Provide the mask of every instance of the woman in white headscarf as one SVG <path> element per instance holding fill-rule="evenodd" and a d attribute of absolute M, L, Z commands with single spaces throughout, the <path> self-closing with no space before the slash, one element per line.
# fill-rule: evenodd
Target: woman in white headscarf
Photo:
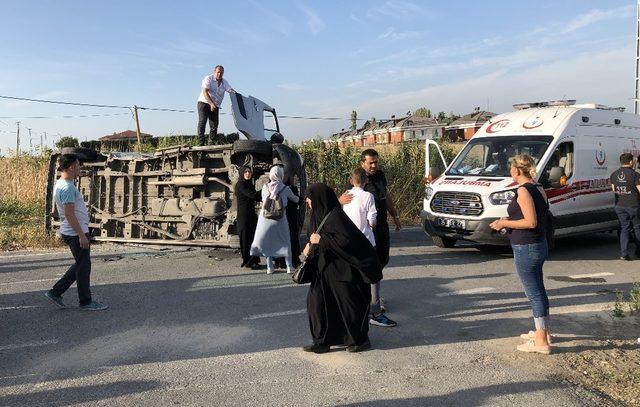
<path fill-rule="evenodd" d="M 252 244 L 250 254 L 256 256 L 263 256 L 267 258 L 267 274 L 272 274 L 274 271 L 273 259 L 276 257 L 284 257 L 286 264 L 288 273 L 293 273 L 291 245 L 289 228 L 287 217 L 283 215 L 280 219 L 267 219 L 264 215 L 264 209 L 260 209 L 255 236 Z M 285 209 L 289 200 L 296 203 L 300 200 L 283 181 L 284 175 L 283 167 L 279 166 L 273 166 L 269 173 L 269 183 L 265 184 L 262 189 L 262 201 L 266 203 L 267 197 L 274 199 L 280 198 Z"/>

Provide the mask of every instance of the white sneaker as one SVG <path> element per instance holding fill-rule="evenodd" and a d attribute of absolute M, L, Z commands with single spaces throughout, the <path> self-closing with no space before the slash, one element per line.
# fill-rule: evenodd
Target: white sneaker
<path fill-rule="evenodd" d="M 274 272 L 274 270 L 272 269 L 267 269 L 266 274 L 273 274 Z"/>
<path fill-rule="evenodd" d="M 288 267 L 287 268 L 287 274 L 293 274 L 294 272 L 294 270 L 292 268 Z"/>

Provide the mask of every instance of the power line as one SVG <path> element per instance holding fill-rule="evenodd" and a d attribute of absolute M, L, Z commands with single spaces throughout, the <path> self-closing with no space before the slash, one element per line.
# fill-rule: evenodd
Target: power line
<path fill-rule="evenodd" d="M 26 98 L 10 96 L 0 95 L 0 98 L 5 99 L 22 101 L 55 104 L 66 105 L 81 106 L 88 107 L 111 108 L 115 108 L 130 109 L 130 107 L 128 106 L 108 105 L 104 104 L 95 104 L 74 102 L 54 101 L 55 100 L 36 99 Z"/>
<path fill-rule="evenodd" d="M 0 119 L 55 119 L 80 118 L 103 117 L 117 116 L 130 115 L 130 113 L 114 113 L 112 114 L 92 114 L 74 115 L 52 116 L 19 116 L 21 117 L 13 116 L 0 116 Z"/>
<path fill-rule="evenodd" d="M 123 106 L 103 104 L 97 104 L 74 102 L 59 101 L 42 99 L 37 99 L 17 97 L 14 96 L 0 95 L 0 99 L 16 100 L 21 101 L 53 104 L 77 106 L 87 107 L 110 108 L 127 109 L 132 111 L 132 107 L 128 106 Z M 351 120 L 350 118 L 330 117 L 312 117 L 288 115 L 278 115 L 278 118 L 293 119 L 316 120 L 329 120 L 333 121 L 338 120 Z M 139 110 L 166 112 L 187 113 L 195 113 L 195 110 L 180 109 L 149 107 L 138 106 Z M 366 121 L 366 119 L 356 119 L 359 121 Z M 220 112 L 220 114 L 225 115 L 229 113 Z M 33 117 L 36 118 L 45 118 L 43 117 Z"/>

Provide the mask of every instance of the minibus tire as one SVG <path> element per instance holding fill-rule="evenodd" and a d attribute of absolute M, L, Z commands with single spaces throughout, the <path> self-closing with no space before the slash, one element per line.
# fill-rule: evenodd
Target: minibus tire
<path fill-rule="evenodd" d="M 454 238 L 443 237 L 437 236 L 431 236 L 433 242 L 437 247 L 442 248 L 453 248 L 455 245 L 457 240 Z"/>
<path fill-rule="evenodd" d="M 270 142 L 261 140 L 238 140 L 233 143 L 233 149 L 234 153 L 247 153 L 256 154 L 269 157 L 272 156 L 272 145 Z"/>
<path fill-rule="evenodd" d="M 71 154 L 76 155 L 81 162 L 91 162 L 96 161 L 99 155 L 98 151 L 93 149 L 81 147 L 64 147 L 60 149 L 60 154 L 64 155 L 67 154 Z"/>

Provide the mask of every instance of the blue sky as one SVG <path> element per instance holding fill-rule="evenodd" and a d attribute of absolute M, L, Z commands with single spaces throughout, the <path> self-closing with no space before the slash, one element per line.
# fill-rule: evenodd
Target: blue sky
<path fill-rule="evenodd" d="M 202 78 L 218 63 L 226 67 L 225 77 L 237 91 L 258 97 L 286 115 L 345 117 L 344 121 L 281 120 L 282 134 L 294 142 L 348 128 L 350 111 L 356 110 L 360 118 L 383 118 L 425 106 L 434 111 L 467 113 L 477 106 L 496 112 L 508 111 L 515 102 L 572 98 L 580 101 L 632 107 L 635 46 L 635 1 L 626 1 L 410 1 L 242 1 L 228 2 L 110 1 L 25 1 L 3 3 L 0 18 L 0 95 L 106 104 L 194 109 Z M 83 140 L 134 128 L 132 117 L 122 110 L 57 106 L 0 100 L 0 118 L 0 136 L 0 154 L 15 146 L 15 120 L 22 120 L 22 148 L 29 148 L 25 128 L 32 128 L 34 143 L 45 130 L 50 135 L 72 135 Z M 195 133 L 196 114 L 141 112 L 141 130 L 155 135 Z M 221 131 L 234 131 L 230 116 L 221 116 Z M 119 114 L 111 117 L 59 118 L 84 114 Z M 230 111 L 229 97 L 225 97 L 222 112 Z M 51 119 L 32 119 L 28 116 L 47 116 Z"/>

